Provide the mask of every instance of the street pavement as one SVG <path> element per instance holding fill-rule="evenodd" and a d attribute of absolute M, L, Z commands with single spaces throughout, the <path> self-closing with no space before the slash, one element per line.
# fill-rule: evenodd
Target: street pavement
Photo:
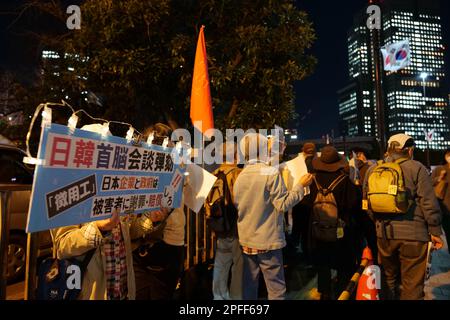
<path fill-rule="evenodd" d="M 299 256 L 287 259 L 288 263 L 286 268 L 287 298 L 290 300 L 317 300 L 321 297 L 317 292 L 317 275 L 313 268 L 310 266 Z M 432 253 L 432 261 L 430 277 L 425 286 L 425 300 L 450 300 L 450 254 L 448 251 L 448 245 L 443 236 L 445 244 L 442 249 Z M 7 287 L 7 300 L 23 300 L 24 281 Z"/>
<path fill-rule="evenodd" d="M 448 245 L 443 235 L 444 246 L 441 250 L 433 251 L 432 256 L 430 278 L 425 284 L 425 300 L 450 300 L 450 254 L 448 250 Z M 317 300 L 321 298 L 317 291 L 317 276 L 313 268 L 301 261 L 297 263 L 295 261 L 286 268 L 287 298 L 291 300 Z"/>
<path fill-rule="evenodd" d="M 25 281 L 24 283 L 23 281 L 18 283 L 10 285 L 7 288 L 6 296 L 6 300 L 22 300 L 24 299 L 24 295 Z"/>

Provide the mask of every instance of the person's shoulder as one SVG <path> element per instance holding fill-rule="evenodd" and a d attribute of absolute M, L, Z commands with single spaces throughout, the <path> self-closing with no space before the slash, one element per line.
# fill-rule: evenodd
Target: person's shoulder
<path fill-rule="evenodd" d="M 274 178 L 275 179 L 277 175 L 281 175 L 278 166 L 274 166 L 264 163 L 259 163 L 252 166 L 252 173 L 257 175 L 260 176 L 266 176 L 270 178 Z"/>
<path fill-rule="evenodd" d="M 218 173 L 220 171 L 224 172 L 225 173 L 229 172 L 232 169 L 231 166 L 225 163 L 223 163 L 213 172 Z"/>
<path fill-rule="evenodd" d="M 425 165 L 420 162 L 416 160 L 410 159 L 409 159 L 404 162 L 405 164 L 417 169 L 424 169 L 428 171 L 428 170 Z"/>
<path fill-rule="evenodd" d="M 222 164 L 212 172 L 211 172 L 212 174 L 217 176 L 219 172 L 223 172 L 226 176 L 229 172 L 234 171 L 232 170 L 238 167 L 233 165 L 232 165 L 224 163 Z"/>
<path fill-rule="evenodd" d="M 419 175 L 423 175 L 424 174 L 428 176 L 430 176 L 430 172 L 426 166 L 420 162 L 415 160 L 409 159 L 401 164 L 402 171 L 403 171 L 405 176 L 416 177 Z"/>
<path fill-rule="evenodd" d="M 261 170 L 263 170 L 263 173 L 270 176 L 275 176 L 280 174 L 279 169 L 280 168 L 268 165 L 265 165 L 261 167 Z"/>
<path fill-rule="evenodd" d="M 220 171 L 220 167 L 211 172 L 212 175 L 217 176 L 218 172 Z"/>
<path fill-rule="evenodd" d="M 367 162 L 367 170 L 370 171 L 374 169 L 378 164 L 378 161 L 369 161 L 371 162 Z"/>
<path fill-rule="evenodd" d="M 223 164 L 222 166 L 224 170 L 227 174 L 230 173 L 238 173 L 242 171 L 242 168 L 235 164 Z"/>
<path fill-rule="evenodd" d="M 438 172 L 442 171 L 440 170 L 444 170 L 446 169 L 445 166 L 441 165 L 437 166 L 432 170 L 433 173 Z"/>
<path fill-rule="evenodd" d="M 361 165 L 361 169 L 366 169 L 366 170 L 373 166 L 373 164 L 368 162 L 363 162 L 362 167 Z"/>
<path fill-rule="evenodd" d="M 241 181 L 246 179 L 244 178 L 247 174 L 251 174 L 250 169 L 249 167 L 245 167 L 243 168 L 239 168 L 239 174 L 236 175 L 236 182 Z"/>
<path fill-rule="evenodd" d="M 232 172 L 233 176 L 237 177 L 237 176 L 241 175 L 240 174 L 243 170 L 243 168 L 240 168 L 236 166 L 231 172 Z"/>
<path fill-rule="evenodd" d="M 450 169 L 448 166 L 444 165 L 440 165 L 436 167 L 435 168 L 433 171 L 440 171 L 445 170 L 449 171 Z"/>

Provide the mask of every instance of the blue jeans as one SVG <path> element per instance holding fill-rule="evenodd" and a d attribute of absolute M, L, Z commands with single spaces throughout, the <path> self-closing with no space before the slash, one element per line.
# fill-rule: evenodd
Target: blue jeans
<path fill-rule="evenodd" d="M 236 237 L 222 238 L 218 236 L 217 240 L 213 277 L 213 292 L 214 300 L 242 300 L 242 279 L 243 267 L 242 250 Z M 230 288 L 228 288 L 228 282 L 230 271 L 231 266 L 231 279 Z"/>
<path fill-rule="evenodd" d="M 286 289 L 283 264 L 282 249 L 277 250 L 272 250 L 262 254 L 252 255 L 243 254 L 244 260 L 244 273 L 243 300 L 254 300 L 258 299 L 259 272 L 261 269 L 268 292 L 268 300 L 285 300 Z"/>

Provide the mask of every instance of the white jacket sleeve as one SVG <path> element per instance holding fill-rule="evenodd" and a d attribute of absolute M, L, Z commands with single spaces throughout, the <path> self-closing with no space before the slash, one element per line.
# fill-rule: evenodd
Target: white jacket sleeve
<path fill-rule="evenodd" d="M 271 201 L 273 205 L 278 212 L 282 213 L 286 212 L 302 200 L 304 196 L 304 188 L 301 184 L 297 184 L 293 187 L 291 191 L 288 191 L 282 178 L 281 174 L 277 170 L 277 173 L 273 175 L 268 176 L 267 186 Z"/>

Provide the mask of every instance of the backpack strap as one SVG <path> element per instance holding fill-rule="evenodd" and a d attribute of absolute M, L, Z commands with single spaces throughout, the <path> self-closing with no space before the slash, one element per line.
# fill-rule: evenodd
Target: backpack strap
<path fill-rule="evenodd" d="M 346 175 L 344 174 L 342 174 L 336 178 L 329 186 L 328 189 L 329 191 L 333 191 L 346 177 Z"/>
<path fill-rule="evenodd" d="M 329 188 L 324 188 L 321 186 L 320 185 L 316 179 L 316 178 L 314 175 L 313 178 L 314 180 L 319 192 L 323 194 L 327 194 L 333 191 L 347 176 L 346 174 L 341 174 L 333 181 L 331 183 L 328 187 Z"/>
<path fill-rule="evenodd" d="M 223 172 L 223 190 L 225 198 L 225 200 L 227 205 L 233 205 L 232 197 L 231 194 L 228 183 L 227 175 L 233 172 L 233 170 L 231 170 L 227 173 Z"/>
<path fill-rule="evenodd" d="M 334 180 L 331 183 L 327 188 L 322 187 L 318 182 L 315 176 L 313 176 L 313 179 L 319 192 L 323 194 L 327 194 L 335 189 L 339 183 L 343 181 L 347 175 L 345 174 L 341 174 Z"/>
<path fill-rule="evenodd" d="M 225 234 L 227 234 L 231 229 L 232 221 L 227 212 L 227 207 L 232 206 L 234 206 L 232 199 L 232 197 L 228 183 L 227 175 L 234 171 L 232 170 L 225 171 L 219 170 L 216 175 L 216 177 L 222 181 L 223 203 L 224 207 L 222 209 L 224 210 L 222 218 L 223 218 L 223 222 L 225 230 Z"/>
<path fill-rule="evenodd" d="M 323 192 L 324 189 L 318 182 L 315 175 L 313 175 L 313 179 L 317 188 L 319 192 Z"/>

